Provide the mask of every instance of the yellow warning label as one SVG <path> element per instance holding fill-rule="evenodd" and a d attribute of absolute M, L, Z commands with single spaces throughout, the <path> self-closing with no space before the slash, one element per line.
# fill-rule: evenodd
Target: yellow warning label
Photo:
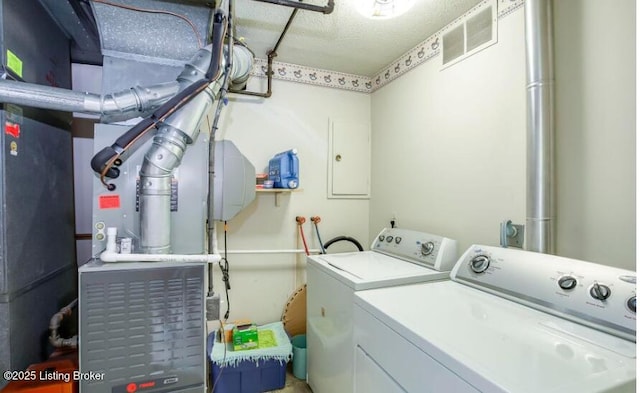
<path fill-rule="evenodd" d="M 18 77 L 22 78 L 23 74 L 23 64 L 22 60 L 11 51 L 12 50 L 7 49 L 7 68 L 15 73 Z"/>
<path fill-rule="evenodd" d="M 10 144 L 10 154 L 13 156 L 17 156 L 18 154 L 18 146 L 16 142 L 14 141 L 13 140 Z"/>

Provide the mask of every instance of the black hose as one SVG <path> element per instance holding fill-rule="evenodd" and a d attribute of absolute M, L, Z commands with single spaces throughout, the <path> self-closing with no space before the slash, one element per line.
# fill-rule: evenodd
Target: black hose
<path fill-rule="evenodd" d="M 357 247 L 360 252 L 364 251 L 364 250 L 361 244 L 355 239 L 351 237 L 345 236 L 339 236 L 327 241 L 324 245 L 325 250 L 327 248 L 333 244 L 340 241 L 347 241 L 352 243 Z"/>

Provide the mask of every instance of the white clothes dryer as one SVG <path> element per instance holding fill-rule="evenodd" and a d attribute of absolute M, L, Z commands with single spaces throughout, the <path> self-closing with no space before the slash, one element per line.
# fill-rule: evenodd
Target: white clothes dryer
<path fill-rule="evenodd" d="M 561 257 L 509 249 L 474 245 L 460 258 L 451 274 L 452 280 L 357 292 L 355 300 L 354 321 L 355 347 L 355 393 L 429 392 L 486 393 L 571 393 L 636 392 L 636 272 Z"/>
<path fill-rule="evenodd" d="M 457 241 L 443 237 L 404 229 L 391 228 L 382 230 L 374 240 L 370 251 L 310 256 L 307 260 L 307 376 L 308 382 L 314 393 L 351 393 L 353 389 L 353 300 L 355 292 L 366 289 L 387 287 L 422 282 L 448 279 L 449 272 L 457 259 Z"/>

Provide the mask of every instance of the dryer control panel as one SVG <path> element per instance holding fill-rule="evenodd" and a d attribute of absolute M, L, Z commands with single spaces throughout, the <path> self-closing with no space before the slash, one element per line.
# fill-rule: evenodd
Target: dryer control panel
<path fill-rule="evenodd" d="M 583 261 L 551 255 L 512 249 L 478 245 L 472 245 L 458 261 L 451 274 L 452 279 L 459 282 L 553 314 L 631 340 L 636 341 L 636 272 Z"/>
<path fill-rule="evenodd" d="M 371 250 L 419 264 L 428 266 L 436 270 L 443 271 L 450 271 L 456 263 L 457 257 L 457 241 L 437 235 L 405 229 L 393 228 L 385 228 L 376 236 L 371 246 Z"/>

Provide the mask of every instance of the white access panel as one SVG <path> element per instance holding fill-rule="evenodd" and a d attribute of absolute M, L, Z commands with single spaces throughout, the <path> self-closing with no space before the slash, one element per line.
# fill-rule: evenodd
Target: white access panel
<path fill-rule="evenodd" d="M 356 121 L 333 120 L 329 123 L 328 194 L 328 198 L 368 198 L 370 193 L 370 124 Z"/>

